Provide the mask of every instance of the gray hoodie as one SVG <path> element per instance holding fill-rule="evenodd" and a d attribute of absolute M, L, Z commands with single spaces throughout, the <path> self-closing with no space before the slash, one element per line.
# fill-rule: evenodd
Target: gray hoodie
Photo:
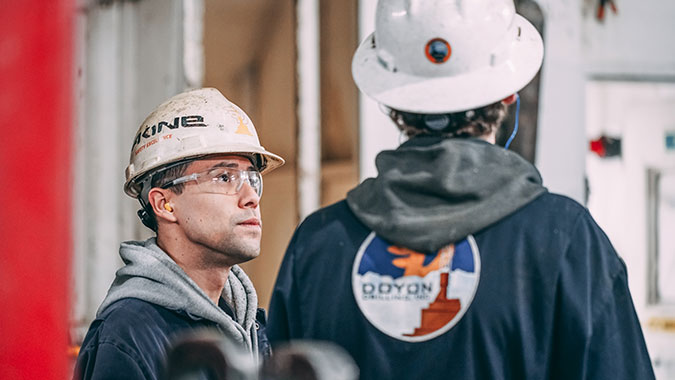
<path fill-rule="evenodd" d="M 221 297 L 230 305 L 235 315 L 234 320 L 212 301 L 186 273 L 157 245 L 154 237 L 143 242 L 131 241 L 122 243 L 120 247 L 120 256 L 126 265 L 116 272 L 116 277 L 97 313 L 99 315 L 114 302 L 124 298 L 137 298 L 171 310 L 182 311 L 192 316 L 215 322 L 227 337 L 245 347 L 254 354 L 254 358 L 258 358 L 258 344 L 255 323 L 257 308 L 257 297 L 253 284 L 241 268 L 233 265 Z"/>
<path fill-rule="evenodd" d="M 359 220 L 388 241 L 422 252 L 436 252 L 444 246 L 478 231 L 514 212 L 545 192 L 539 172 L 532 165 L 517 154 L 481 140 L 470 138 L 415 137 L 394 150 L 380 152 L 375 160 L 379 175 L 375 178 L 369 178 L 347 194 L 347 203 Z"/>

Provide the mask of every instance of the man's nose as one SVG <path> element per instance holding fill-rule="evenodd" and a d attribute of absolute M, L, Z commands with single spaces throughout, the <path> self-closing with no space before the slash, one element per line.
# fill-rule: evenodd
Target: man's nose
<path fill-rule="evenodd" d="M 252 186 L 246 181 L 245 181 L 242 186 L 239 192 L 239 207 L 244 208 L 255 208 L 259 205 L 260 197 Z"/>

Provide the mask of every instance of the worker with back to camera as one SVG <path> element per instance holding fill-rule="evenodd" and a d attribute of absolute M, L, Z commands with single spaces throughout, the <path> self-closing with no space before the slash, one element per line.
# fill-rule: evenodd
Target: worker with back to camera
<path fill-rule="evenodd" d="M 257 308 L 256 292 L 249 278 L 238 265 L 259 256 L 262 227 L 259 204 L 263 188 L 262 175 L 282 165 L 285 160 L 261 147 L 254 125 L 244 112 L 214 88 L 204 88 L 178 94 L 159 106 L 142 124 L 133 143 L 124 189 L 127 194 L 139 200 L 142 206 L 139 215 L 145 225 L 156 232 L 156 236 L 145 241 L 129 241 L 121 244 L 120 255 L 125 265 L 119 270 L 84 340 L 75 368 L 75 379 L 158 379 L 163 377 L 166 353 L 173 338 L 195 329 L 213 328 L 251 354 L 253 362 L 271 351 L 264 332 L 264 312 Z"/>
<path fill-rule="evenodd" d="M 377 3 L 376 30 L 357 48 L 351 69 L 358 88 L 381 104 L 408 140 L 394 150 L 381 151 L 375 160 L 379 175 L 366 180 L 348 193 L 346 199 L 310 215 L 297 229 L 286 252 L 272 295 L 268 333 L 273 345 L 296 339 L 315 339 L 336 342 L 355 358 L 363 379 L 612 379 L 654 379 L 653 371 L 628 288 L 625 265 L 585 208 L 571 199 L 547 191 L 536 168 L 516 154 L 494 144 L 495 132 L 520 91 L 537 73 L 543 60 L 543 41 L 533 26 L 516 12 L 512 0 L 382 0 Z"/>

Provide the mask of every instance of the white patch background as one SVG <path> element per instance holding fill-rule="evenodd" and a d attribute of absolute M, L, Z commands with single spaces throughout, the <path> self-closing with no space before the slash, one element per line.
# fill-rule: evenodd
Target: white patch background
<path fill-rule="evenodd" d="M 460 300 L 461 309 L 451 322 L 433 333 L 422 336 L 410 337 L 403 334 L 410 334 L 421 325 L 422 310 L 428 307 L 435 299 L 440 289 L 440 270 L 433 271 L 423 278 L 416 276 L 405 276 L 394 279 L 391 276 L 368 272 L 363 275 L 358 274 L 358 270 L 365 251 L 374 237 L 374 232 L 363 241 L 355 260 L 352 276 L 352 285 L 357 304 L 368 321 L 385 334 L 400 340 L 415 342 L 429 340 L 449 330 L 460 320 L 473 299 L 480 278 L 480 260 L 474 239 L 470 235 L 467 239 L 472 250 L 474 262 L 474 273 L 457 269 L 450 273 L 450 280 L 446 297 L 450 299 L 456 298 Z M 425 293 L 427 297 L 421 298 L 411 295 L 404 299 L 394 299 L 399 294 L 392 285 L 389 299 L 384 294 L 372 299 L 368 294 L 382 294 L 377 292 L 369 293 L 370 285 L 366 286 L 366 291 L 364 295 L 364 284 L 372 284 L 376 288 L 381 284 L 393 284 L 406 288 L 410 286 L 422 289 L 422 285 L 431 286 L 431 291 Z"/>

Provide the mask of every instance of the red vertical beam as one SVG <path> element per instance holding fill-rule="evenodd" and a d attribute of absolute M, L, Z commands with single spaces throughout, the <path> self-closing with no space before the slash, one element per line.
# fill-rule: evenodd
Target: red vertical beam
<path fill-rule="evenodd" d="M 69 275 L 71 244 L 71 192 L 72 80 L 74 7 L 72 0 L 0 0 L 0 307 L 0 379 L 64 379 L 69 376 L 66 350 L 68 341 Z"/>

